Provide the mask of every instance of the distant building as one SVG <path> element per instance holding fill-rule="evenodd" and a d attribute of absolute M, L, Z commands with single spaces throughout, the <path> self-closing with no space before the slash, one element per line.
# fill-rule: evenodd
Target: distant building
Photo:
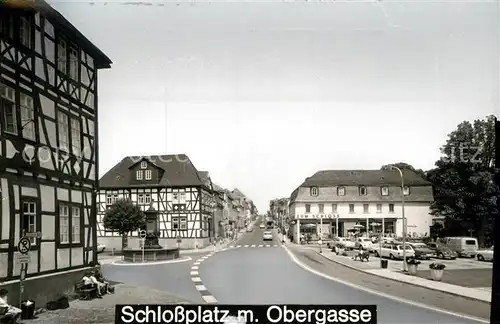
<path fill-rule="evenodd" d="M 213 221 L 214 203 L 210 179 L 207 172 L 200 174 L 187 155 L 180 154 L 176 155 L 163 155 L 136 157 L 126 157 L 106 173 L 99 181 L 100 187 L 97 216 L 98 240 L 110 248 L 121 248 L 121 239 L 117 233 L 110 232 L 105 229 L 102 222 L 106 209 L 111 207 L 117 200 L 126 198 L 130 199 L 145 211 L 152 206 L 158 213 L 160 236 L 160 245 L 167 246 L 176 246 L 176 237 L 180 236 L 182 240 L 181 247 L 186 248 L 202 247 L 208 245 L 214 235 Z M 138 233 L 131 233 L 131 237 L 136 239 L 129 243 L 139 246 Z"/>
<path fill-rule="evenodd" d="M 338 236 L 346 236 L 350 233 L 360 232 L 365 233 L 391 233 L 397 236 L 402 236 L 403 228 L 401 202 L 401 181 L 399 173 L 395 171 L 369 170 L 329 170 L 318 172 L 304 181 L 291 195 L 289 205 L 289 218 L 294 224 L 291 228 L 295 241 L 299 240 L 301 228 L 308 224 L 313 224 L 319 233 L 319 219 L 323 219 L 322 233 L 326 236 L 333 236 L 338 232 Z M 433 192 L 431 184 L 412 171 L 403 170 L 405 185 L 404 189 L 405 215 L 407 219 L 407 234 L 413 236 L 420 236 L 429 235 L 433 219 L 430 213 L 430 205 L 433 200 Z"/>
<path fill-rule="evenodd" d="M 0 6 L 0 105 L 1 109 L 0 170 L 1 213 L 0 222 L 0 287 L 9 289 L 9 302 L 15 304 L 19 298 L 19 280 L 21 272 L 21 263 L 19 259 L 18 243 L 24 234 L 30 236 L 31 248 L 28 253 L 27 274 L 24 298 L 35 300 L 39 306 L 72 288 L 73 284 L 96 259 L 95 191 L 97 187 L 98 161 L 98 128 L 97 121 L 98 97 L 97 93 L 98 70 L 110 68 L 111 61 L 67 20 L 44 1 L 34 1 L 1 1 Z"/>

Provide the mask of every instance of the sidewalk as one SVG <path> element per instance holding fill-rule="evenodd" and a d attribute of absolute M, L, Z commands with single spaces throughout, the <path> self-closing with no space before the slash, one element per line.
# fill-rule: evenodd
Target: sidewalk
<path fill-rule="evenodd" d="M 152 289 L 121 284 L 115 285 L 115 294 L 105 295 L 102 299 L 84 300 L 71 300 L 69 308 L 52 311 L 48 311 L 41 313 L 34 320 L 20 320 L 19 323 L 32 324 L 71 324 L 90 323 L 111 324 L 115 323 L 115 304 L 190 304 L 191 302 L 177 297 L 162 291 Z"/>
<path fill-rule="evenodd" d="M 450 294 L 464 297 L 485 302 L 491 302 L 491 289 L 483 288 L 473 288 L 460 286 L 438 281 L 430 280 L 402 273 L 402 261 L 390 261 L 387 269 L 380 269 L 380 259 L 375 257 L 371 257 L 369 262 L 354 261 L 351 256 L 339 256 L 332 252 L 328 248 L 323 248 L 323 253 L 319 253 L 319 247 L 302 246 L 292 243 L 288 243 L 301 248 L 312 250 L 326 258 L 349 268 L 371 274 L 377 276 L 417 286 Z M 446 277 L 446 269 L 444 275 Z"/>

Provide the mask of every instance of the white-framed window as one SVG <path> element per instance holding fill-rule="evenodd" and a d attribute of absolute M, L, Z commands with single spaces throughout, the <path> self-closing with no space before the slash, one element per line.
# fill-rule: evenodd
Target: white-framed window
<path fill-rule="evenodd" d="M 23 211 L 22 230 L 26 233 L 35 233 L 36 231 L 36 203 L 34 202 L 23 202 Z M 30 237 L 31 243 L 32 245 L 37 243 L 34 237 L 32 237 L 31 239 Z"/>
<path fill-rule="evenodd" d="M 78 81 L 78 70 L 79 66 L 78 55 L 78 51 L 75 47 L 71 46 L 70 45 L 69 56 L 69 74 L 72 79 Z"/>
<path fill-rule="evenodd" d="M 20 97 L 20 112 L 21 118 L 22 136 L 27 139 L 34 141 L 35 139 L 35 123 L 34 108 L 33 99 L 29 96 L 21 92 Z"/>
<path fill-rule="evenodd" d="M 11 134 L 16 135 L 18 134 L 17 123 L 17 119 L 15 99 L 15 90 L 12 88 L 4 85 L 0 85 L 0 91 L 1 89 L 0 98 L 0 102 L 4 112 L 4 131 Z"/>
<path fill-rule="evenodd" d="M 58 111 L 58 132 L 59 146 L 59 150 L 62 150 L 66 152 L 69 152 L 69 124 L 68 115 L 60 111 Z"/>
<path fill-rule="evenodd" d="M 394 213 L 394 204 L 390 203 L 392 204 L 389 204 L 389 211 L 390 213 Z"/>
<path fill-rule="evenodd" d="M 305 213 L 310 213 L 311 211 L 311 205 L 309 204 L 305 204 Z"/>
<path fill-rule="evenodd" d="M 138 204 L 144 204 L 144 196 L 143 194 L 139 194 L 138 197 Z"/>
<path fill-rule="evenodd" d="M 175 204 L 179 204 L 179 194 L 177 193 L 172 193 L 172 203 Z"/>
<path fill-rule="evenodd" d="M 70 235 L 70 215 L 69 206 L 65 204 L 60 204 L 59 207 L 59 227 L 60 239 L 59 237 L 60 244 L 69 244 L 70 242 L 69 233 Z"/>
<path fill-rule="evenodd" d="M 345 194 L 345 187 L 344 187 L 340 186 L 342 187 L 337 187 L 337 195 L 340 196 L 344 196 Z"/>
<path fill-rule="evenodd" d="M 136 180 L 142 180 L 143 178 L 143 171 L 141 170 L 137 170 L 136 173 Z"/>
<path fill-rule="evenodd" d="M 378 204 L 376 205 L 377 211 L 377 213 L 381 213 L 382 211 L 382 204 Z"/>
<path fill-rule="evenodd" d="M 381 186 L 381 195 L 384 196 L 388 196 L 389 194 L 389 188 L 387 186 L 383 186 L 382 188 Z"/>
<path fill-rule="evenodd" d="M 404 186 L 406 187 L 403 187 L 403 194 L 406 196 L 410 194 L 410 188 L 408 186 Z"/>
<path fill-rule="evenodd" d="M 360 186 L 359 189 L 359 195 L 364 196 L 368 195 L 367 194 L 367 188 L 364 186 Z"/>
<path fill-rule="evenodd" d="M 146 170 L 145 171 L 145 179 L 147 180 L 151 180 L 152 178 L 152 170 L 148 170 L 150 169 Z"/>
<path fill-rule="evenodd" d="M 172 229 L 174 230 L 178 230 L 180 229 L 179 224 L 179 217 L 172 217 Z"/>
<path fill-rule="evenodd" d="M 19 35 L 21 44 L 29 48 L 31 48 L 31 41 L 32 37 L 31 28 L 31 21 L 30 17 L 21 17 L 20 22 L 19 31 Z"/>
<path fill-rule="evenodd" d="M 71 118 L 71 137 L 72 153 L 76 156 L 80 157 L 82 152 L 81 147 L 81 132 L 80 119 L 78 118 Z"/>
<path fill-rule="evenodd" d="M 184 192 L 180 192 L 179 195 L 179 204 L 186 204 L 186 193 Z"/>
<path fill-rule="evenodd" d="M 63 39 L 59 39 L 57 43 L 57 67 L 60 72 L 66 73 L 67 71 L 67 45 L 66 43 Z"/>
<path fill-rule="evenodd" d="M 110 194 L 109 193 L 106 197 L 106 204 L 108 205 L 112 205 L 113 203 L 113 196 Z"/>
<path fill-rule="evenodd" d="M 311 187 L 310 190 L 310 195 L 313 196 L 317 196 L 319 195 L 319 191 L 318 187 Z"/>
<path fill-rule="evenodd" d="M 150 204 L 151 202 L 151 195 L 149 194 L 145 194 L 145 204 Z"/>
<path fill-rule="evenodd" d="M 349 204 L 349 213 L 354 213 L 355 211 L 354 204 Z"/>
<path fill-rule="evenodd" d="M 187 228 L 187 218 L 185 217 L 180 217 L 179 226 L 181 230 L 186 230 Z"/>
<path fill-rule="evenodd" d="M 337 204 L 332 204 L 332 213 L 337 213 L 337 208 L 338 208 Z"/>
<path fill-rule="evenodd" d="M 146 169 L 147 167 L 148 166 L 146 161 L 141 161 L 140 168 L 142 169 Z"/>
<path fill-rule="evenodd" d="M 118 194 L 114 194 L 113 197 L 113 204 L 117 203 L 119 200 L 119 195 Z"/>
<path fill-rule="evenodd" d="M 75 244 L 81 243 L 80 226 L 81 228 L 81 215 L 80 213 L 81 211 L 79 207 L 73 206 L 71 212 L 71 243 Z"/>
<path fill-rule="evenodd" d="M 369 204 L 363 204 L 363 212 L 365 213 L 369 213 Z"/>
<path fill-rule="evenodd" d="M 324 204 L 319 204 L 319 213 L 322 214 L 324 213 Z"/>

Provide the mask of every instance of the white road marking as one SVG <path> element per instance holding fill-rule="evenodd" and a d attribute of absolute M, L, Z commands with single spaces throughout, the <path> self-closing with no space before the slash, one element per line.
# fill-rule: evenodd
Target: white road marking
<path fill-rule="evenodd" d="M 205 302 L 210 303 L 217 303 L 217 299 L 216 301 L 215 297 L 211 296 L 202 296 L 202 298 L 203 298 Z"/>
<path fill-rule="evenodd" d="M 201 278 L 199 277 L 193 277 L 190 279 L 194 282 L 202 282 Z"/>
<path fill-rule="evenodd" d="M 203 285 L 195 285 L 196 289 L 199 291 L 204 291 L 208 289 Z"/>
<path fill-rule="evenodd" d="M 252 248 L 256 247 L 256 245 L 251 245 Z"/>
<path fill-rule="evenodd" d="M 297 265 L 305 270 L 322 277 L 339 283 L 350 287 L 354 289 L 366 292 L 374 295 L 383 297 L 398 302 L 407 304 L 429 310 L 440 313 L 474 321 L 487 324 L 491 321 L 471 316 L 455 313 L 450 311 L 434 307 L 420 303 L 397 297 L 391 295 L 376 291 L 372 290 L 368 288 L 356 285 L 349 282 L 332 277 L 313 269 L 299 261 L 295 255 L 284 245 L 284 248 L 291 258 Z"/>
<path fill-rule="evenodd" d="M 200 263 L 202 262 L 206 259 L 201 258 L 196 261 Z"/>
<path fill-rule="evenodd" d="M 270 247 L 270 245 L 268 244 L 266 244 L 265 247 Z"/>
<path fill-rule="evenodd" d="M 193 270 L 198 270 L 199 268 L 199 266 L 197 265 L 193 266 L 190 268 Z"/>
<path fill-rule="evenodd" d="M 249 247 L 249 245 L 245 245 L 244 247 Z"/>
<path fill-rule="evenodd" d="M 234 245 L 230 245 L 229 248 L 234 248 Z"/>
<path fill-rule="evenodd" d="M 199 272 L 197 271 L 192 271 L 191 270 L 190 275 L 199 275 Z"/>
<path fill-rule="evenodd" d="M 193 263 L 193 265 L 198 266 L 199 266 L 201 262 L 197 262 Z"/>
<path fill-rule="evenodd" d="M 239 248 L 242 246 L 240 245 L 235 246 L 238 248 Z"/>
<path fill-rule="evenodd" d="M 262 245 L 257 246 L 260 248 L 264 246 Z"/>

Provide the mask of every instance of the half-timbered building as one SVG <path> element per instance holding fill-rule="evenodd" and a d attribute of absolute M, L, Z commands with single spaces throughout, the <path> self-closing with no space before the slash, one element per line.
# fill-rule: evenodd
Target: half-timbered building
<path fill-rule="evenodd" d="M 130 199 L 145 211 L 153 207 L 158 214 L 159 229 L 160 235 L 159 243 L 163 246 L 176 246 L 178 236 L 181 238 L 180 248 L 191 248 L 207 246 L 213 236 L 212 226 L 213 206 L 212 189 L 209 182 L 202 178 L 189 157 L 183 154 L 176 155 L 164 155 L 133 157 L 126 157 L 106 173 L 100 180 L 100 189 L 98 197 L 97 225 L 99 242 L 105 245 L 109 249 L 121 249 L 121 240 L 118 233 L 107 231 L 104 227 L 102 221 L 107 209 L 120 199 Z M 129 246 L 139 246 L 138 232 L 130 233 Z"/>
<path fill-rule="evenodd" d="M 21 263 L 18 258 L 17 245 L 23 235 L 30 235 L 31 245 L 27 267 L 26 292 L 24 297 L 42 301 L 67 288 L 64 283 L 73 282 L 68 277 L 81 276 L 81 271 L 96 259 L 95 192 L 97 185 L 98 164 L 97 141 L 97 73 L 99 69 L 110 68 L 111 61 L 69 22 L 60 14 L 43 1 L 3 1 L 0 5 L 0 182 L 1 199 L 0 204 L 0 284 L 9 290 L 9 299 L 18 300 L 14 296 L 18 291 Z"/>

